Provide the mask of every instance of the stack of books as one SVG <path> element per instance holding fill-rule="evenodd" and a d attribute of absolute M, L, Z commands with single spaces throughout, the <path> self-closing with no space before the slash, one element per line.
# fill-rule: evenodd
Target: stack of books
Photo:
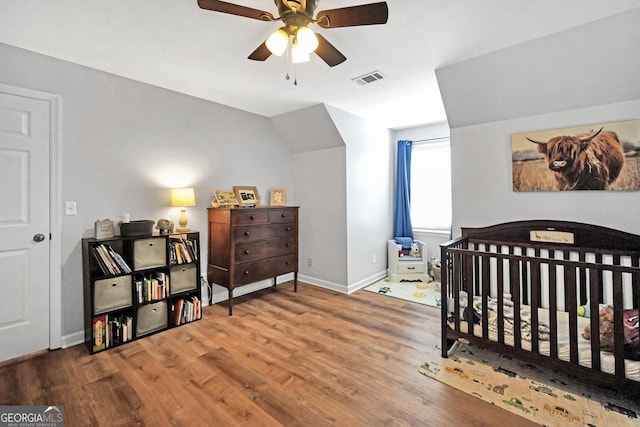
<path fill-rule="evenodd" d="M 201 300 L 196 296 L 193 296 L 175 301 L 172 305 L 171 319 L 173 325 L 179 325 L 196 320 L 201 319 Z"/>
<path fill-rule="evenodd" d="M 198 251 L 196 245 L 197 245 L 196 241 L 183 238 L 178 238 L 172 237 L 170 244 L 170 258 L 171 264 L 180 264 L 191 263 L 197 260 L 197 255 Z"/>
<path fill-rule="evenodd" d="M 103 314 L 94 317 L 92 325 L 93 345 L 93 351 L 96 352 L 131 340 L 133 333 L 133 317 L 126 314 L 119 314 L 115 315 Z"/>
<path fill-rule="evenodd" d="M 160 300 L 166 298 L 170 295 L 170 288 L 169 284 L 170 280 L 170 276 L 162 272 L 154 272 L 146 275 L 136 278 L 135 283 L 136 292 L 138 303 L 143 303 L 151 301 Z"/>
<path fill-rule="evenodd" d="M 131 269 L 121 255 L 116 252 L 107 244 L 99 244 L 92 247 L 92 252 L 103 274 L 108 275 L 126 274 L 131 273 Z"/>

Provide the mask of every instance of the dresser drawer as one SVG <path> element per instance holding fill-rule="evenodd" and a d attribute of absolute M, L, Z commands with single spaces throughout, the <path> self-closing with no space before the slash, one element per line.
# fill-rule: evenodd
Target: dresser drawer
<path fill-rule="evenodd" d="M 194 263 L 189 265 L 181 265 L 172 267 L 170 273 L 170 290 L 172 294 L 188 290 L 196 289 L 198 284 L 197 277 L 197 267 Z"/>
<path fill-rule="evenodd" d="M 132 281 L 130 275 L 108 278 L 94 281 L 94 314 L 98 314 L 121 308 L 132 306 Z"/>
<path fill-rule="evenodd" d="M 298 210 L 294 208 L 284 208 L 280 209 L 273 209 L 269 211 L 269 221 L 272 223 L 282 223 L 297 222 L 297 216 Z"/>
<path fill-rule="evenodd" d="M 268 239 L 287 236 L 297 237 L 297 227 L 295 223 L 285 223 L 281 224 L 266 225 L 250 226 L 244 226 L 235 228 L 233 232 L 236 244 L 239 243 L 245 243 Z"/>
<path fill-rule="evenodd" d="M 167 242 L 166 238 L 149 238 L 135 240 L 133 244 L 133 258 L 134 270 L 150 268 L 162 267 L 167 265 Z"/>
<path fill-rule="evenodd" d="M 265 210 L 247 208 L 244 210 L 240 209 L 236 209 L 232 210 L 231 219 L 232 217 L 232 225 L 236 226 L 238 225 L 265 224 L 269 222 L 269 212 Z"/>
<path fill-rule="evenodd" d="M 398 274 L 407 273 L 425 273 L 425 267 L 423 261 L 399 261 L 397 264 L 397 270 Z"/>
<path fill-rule="evenodd" d="M 235 250 L 235 262 L 239 263 L 292 253 L 297 252 L 297 240 L 293 235 L 289 238 L 285 238 L 266 240 L 263 241 L 236 245 Z"/>
<path fill-rule="evenodd" d="M 234 279 L 235 284 L 246 284 L 273 277 L 290 272 L 297 271 L 297 253 L 290 254 L 257 261 L 237 264 L 235 268 Z"/>

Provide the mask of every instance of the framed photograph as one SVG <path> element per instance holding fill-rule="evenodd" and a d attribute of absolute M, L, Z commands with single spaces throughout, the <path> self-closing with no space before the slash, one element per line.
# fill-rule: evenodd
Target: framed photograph
<path fill-rule="evenodd" d="M 236 206 L 239 204 L 238 200 L 234 191 L 228 190 L 214 190 L 214 197 L 212 201 L 212 207 L 223 207 Z"/>
<path fill-rule="evenodd" d="M 536 191 L 568 191 L 591 190 L 636 191 L 640 189 L 640 140 L 640 119 L 620 122 L 604 122 L 575 127 L 526 132 L 512 135 L 512 177 L 513 191 L 531 192 Z"/>
<path fill-rule="evenodd" d="M 257 206 L 260 204 L 260 200 L 258 191 L 256 187 L 242 186 L 234 186 L 233 188 L 237 199 L 240 206 L 248 207 L 249 206 Z"/>
<path fill-rule="evenodd" d="M 270 206 L 286 206 L 286 190 L 283 188 L 275 188 L 270 190 Z"/>

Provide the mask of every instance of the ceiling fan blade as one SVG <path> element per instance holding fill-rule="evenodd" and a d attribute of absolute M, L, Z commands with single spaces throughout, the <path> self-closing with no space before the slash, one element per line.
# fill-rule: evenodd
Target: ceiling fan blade
<path fill-rule="evenodd" d="M 374 3 L 328 10 L 319 12 L 317 18 L 317 24 L 324 28 L 330 28 L 354 26 L 378 24 L 386 24 L 388 17 L 388 7 L 386 2 Z"/>
<path fill-rule="evenodd" d="M 267 47 L 266 45 L 266 41 L 259 46 L 249 55 L 248 59 L 259 61 L 264 61 L 270 57 L 272 53 L 271 52 Z"/>
<path fill-rule="evenodd" d="M 197 2 L 199 7 L 203 9 L 215 11 L 259 20 L 268 21 L 275 20 L 274 16 L 268 12 L 222 1 L 218 0 L 198 0 Z"/>
<path fill-rule="evenodd" d="M 346 57 L 336 48 L 320 34 L 316 33 L 317 38 L 319 43 L 317 48 L 315 52 L 322 60 L 332 67 L 337 65 L 345 61 Z"/>

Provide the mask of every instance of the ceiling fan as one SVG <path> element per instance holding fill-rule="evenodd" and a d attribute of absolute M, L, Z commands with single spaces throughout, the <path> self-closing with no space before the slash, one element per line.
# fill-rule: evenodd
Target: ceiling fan
<path fill-rule="evenodd" d="M 249 55 L 249 59 L 260 61 L 264 61 L 274 54 L 279 56 L 283 54 L 291 42 L 291 50 L 292 62 L 296 63 L 308 61 L 310 52 L 314 52 L 325 62 L 332 67 L 345 61 L 346 57 L 325 38 L 320 34 L 315 33 L 309 29 L 308 24 L 315 24 L 328 29 L 332 28 L 378 24 L 386 24 L 388 17 L 388 7 L 386 2 L 380 2 L 320 11 L 314 19 L 313 16 L 320 0 L 274 0 L 280 16 L 276 17 L 269 12 L 218 0 L 198 0 L 199 8 L 265 21 L 272 21 L 281 20 L 285 25 L 278 29 L 253 52 Z"/>

